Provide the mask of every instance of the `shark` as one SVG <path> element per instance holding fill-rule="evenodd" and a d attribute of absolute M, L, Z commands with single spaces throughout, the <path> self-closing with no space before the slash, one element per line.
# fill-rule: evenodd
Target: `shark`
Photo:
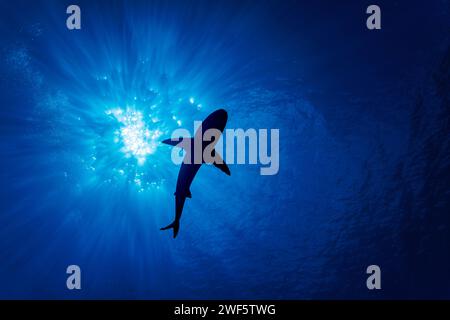
<path fill-rule="evenodd" d="M 186 152 L 185 156 L 181 165 L 178 175 L 175 193 L 175 218 L 173 222 L 159 230 L 164 230 L 173 229 L 173 238 L 177 237 L 179 231 L 181 218 L 186 198 L 192 198 L 190 187 L 196 175 L 203 164 L 210 163 L 230 177 L 231 173 L 227 165 L 213 147 L 218 141 L 218 137 L 211 141 L 203 141 L 204 133 L 211 129 L 218 130 L 222 135 L 228 119 L 228 113 L 223 109 L 218 109 L 207 116 L 196 131 L 194 137 L 185 137 L 177 139 L 167 139 L 161 142 L 176 147 L 183 148 Z M 203 154 L 206 148 L 211 151 L 211 159 L 205 160 Z M 201 152 L 201 161 L 196 161 L 196 153 Z M 195 144 L 197 141 L 201 141 L 201 148 L 196 149 Z"/>

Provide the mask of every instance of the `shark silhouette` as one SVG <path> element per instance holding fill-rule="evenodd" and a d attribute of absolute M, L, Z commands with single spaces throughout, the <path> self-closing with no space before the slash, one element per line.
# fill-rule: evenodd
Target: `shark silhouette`
<path fill-rule="evenodd" d="M 202 123 L 196 132 L 194 138 L 181 138 L 177 140 L 168 139 L 161 142 L 170 145 L 185 148 L 186 154 L 180 169 L 178 176 L 175 194 L 175 220 L 169 225 L 160 230 L 173 229 L 173 238 L 177 236 L 179 230 L 180 220 L 186 198 L 192 198 L 190 187 L 196 175 L 202 164 L 206 163 L 203 158 L 203 152 L 206 147 L 212 148 L 211 156 L 216 160 L 209 162 L 228 175 L 231 174 L 227 165 L 215 151 L 213 148 L 217 142 L 218 138 L 216 138 L 212 141 L 203 141 L 203 134 L 210 129 L 215 129 L 223 133 L 228 117 L 227 112 L 223 109 L 219 109 L 210 114 Z M 194 141 L 201 141 L 201 150 L 195 150 L 195 145 Z M 195 161 L 198 156 L 193 153 L 201 151 L 201 161 Z"/>

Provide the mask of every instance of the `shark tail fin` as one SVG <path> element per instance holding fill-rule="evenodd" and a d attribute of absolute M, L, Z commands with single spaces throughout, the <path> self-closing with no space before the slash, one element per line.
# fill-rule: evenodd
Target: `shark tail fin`
<path fill-rule="evenodd" d="M 173 238 L 176 238 L 177 235 L 179 230 L 179 220 L 175 220 L 174 222 L 167 226 L 160 229 L 161 230 L 166 230 L 174 228 L 173 229 Z"/>

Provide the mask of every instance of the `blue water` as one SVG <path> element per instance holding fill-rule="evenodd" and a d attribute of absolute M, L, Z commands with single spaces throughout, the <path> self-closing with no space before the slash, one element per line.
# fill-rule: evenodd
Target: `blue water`
<path fill-rule="evenodd" d="M 450 49 L 450 6 L 448 0 L 379 2 L 382 12 L 382 30 L 366 30 L 366 2 L 229 1 L 76 1 L 81 8 L 82 30 L 66 29 L 66 1 L 4 1 L 0 2 L 0 298 L 150 298 L 211 299 L 230 298 L 311 299 L 450 298 Z M 177 239 L 158 229 L 170 223 L 174 216 L 174 195 L 179 167 L 170 161 L 171 147 L 157 143 L 179 127 L 193 131 L 193 123 L 219 108 L 228 110 L 228 128 L 280 129 L 280 165 L 278 175 L 260 176 L 260 165 L 230 165 L 231 178 L 210 166 L 201 169 L 191 188 L 193 199 L 187 199 Z M 134 124 L 154 137 L 148 149 L 139 156 L 124 141 L 122 130 L 126 125 L 119 112 L 139 115 Z M 366 266 L 378 264 L 382 272 L 382 290 L 366 289 Z M 66 289 L 66 267 L 72 264 L 81 266 L 82 290 Z"/>

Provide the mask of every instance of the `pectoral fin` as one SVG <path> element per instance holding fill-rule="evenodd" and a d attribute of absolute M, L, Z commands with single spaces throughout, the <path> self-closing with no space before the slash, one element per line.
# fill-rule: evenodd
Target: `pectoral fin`
<path fill-rule="evenodd" d="M 182 148 L 185 149 L 185 150 L 190 148 L 192 138 L 184 138 L 180 137 L 179 139 L 173 140 L 172 139 L 168 139 L 161 141 L 162 143 L 176 147 Z"/>
<path fill-rule="evenodd" d="M 213 164 L 215 167 L 222 171 L 226 174 L 230 176 L 231 174 L 229 168 L 225 162 L 220 156 L 217 152 L 215 155 L 216 160 Z"/>

